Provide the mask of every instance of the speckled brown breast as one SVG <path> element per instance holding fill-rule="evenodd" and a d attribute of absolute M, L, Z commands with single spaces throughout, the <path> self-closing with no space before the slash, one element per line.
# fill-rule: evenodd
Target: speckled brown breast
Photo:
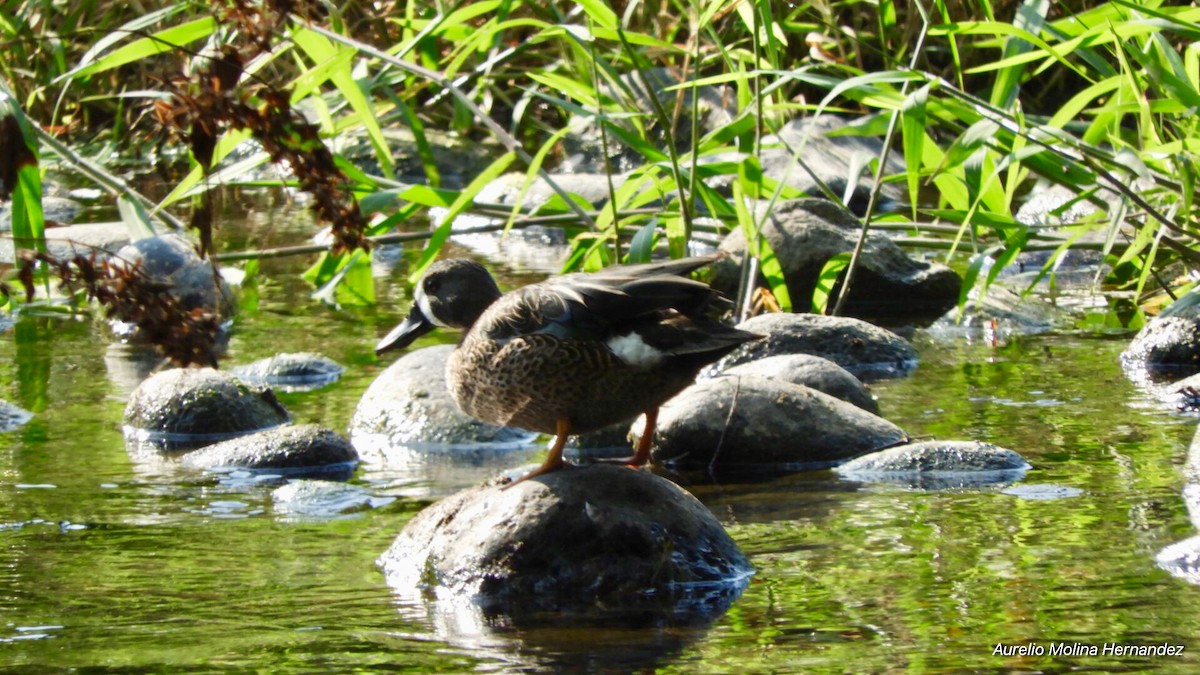
<path fill-rule="evenodd" d="M 544 433 L 555 433 L 557 419 L 570 419 L 573 433 L 582 433 L 624 420 L 657 406 L 681 390 L 694 379 L 696 372 L 690 368 L 649 370 L 630 366 L 599 344 L 592 341 L 564 339 L 542 334 L 532 334 L 497 343 L 470 335 L 450 357 L 447 367 L 448 387 L 459 406 L 465 413 L 490 424 L 523 428 Z"/>

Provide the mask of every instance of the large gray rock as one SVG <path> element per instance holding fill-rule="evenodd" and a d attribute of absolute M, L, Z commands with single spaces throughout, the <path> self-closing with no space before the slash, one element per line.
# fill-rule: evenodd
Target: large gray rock
<path fill-rule="evenodd" d="M 592 465 L 565 469 L 505 488 L 494 483 L 475 487 L 451 496 L 417 514 L 378 560 L 390 586 L 404 593 L 418 592 L 427 597 L 459 596 L 482 608 L 513 612 L 588 607 L 623 608 L 659 605 L 701 588 L 728 588 L 735 598 L 753 569 L 714 516 L 699 501 L 674 484 L 648 472 L 613 466 Z"/>
<path fill-rule="evenodd" d="M 878 403 L 860 379 L 828 359 L 808 354 L 780 354 L 736 365 L 716 374 L 720 376 L 759 376 L 805 386 L 845 401 L 873 414 L 878 414 Z"/>
<path fill-rule="evenodd" d="M 863 380 L 903 376 L 917 367 L 917 351 L 904 339 L 892 332 L 857 319 L 809 314 L 772 313 L 754 317 L 741 323 L 736 327 L 752 332 L 765 335 L 764 339 L 748 343 L 718 362 L 712 370 L 717 372 L 739 364 L 782 354 L 809 354 L 828 359 Z"/>
<path fill-rule="evenodd" d="M 685 469 L 734 470 L 759 467 L 796 469 L 826 467 L 908 440 L 903 430 L 891 423 L 860 408 L 807 387 L 756 376 L 729 376 L 698 382 L 669 401 L 660 410 L 652 455 L 654 462 Z"/>
<path fill-rule="evenodd" d="M 251 387 L 227 373 L 209 368 L 193 369 L 172 369 L 161 371 L 147 379 L 130 395 L 124 414 L 124 427 L 127 444 L 141 449 L 178 450 L 194 448 L 281 425 L 288 421 L 289 415 L 270 390 Z"/>
<path fill-rule="evenodd" d="M 182 459 L 184 466 L 213 470 L 244 469 L 291 474 L 329 474 L 348 475 L 357 463 L 358 455 L 349 441 L 334 431 L 312 424 L 278 427 L 242 436 L 202 448 L 186 454 Z"/>
<path fill-rule="evenodd" d="M 499 450 L 519 447 L 532 441 L 537 435 L 522 430 L 487 425 L 462 413 L 452 399 L 446 383 L 445 370 L 446 361 L 454 345 L 439 345 L 410 352 L 387 368 L 368 388 L 359 403 L 350 424 L 351 438 L 368 461 L 376 461 L 376 457 L 368 457 L 366 447 L 373 448 L 371 454 L 386 453 L 389 448 L 404 448 L 436 452 L 451 452 L 490 448 Z"/>
<path fill-rule="evenodd" d="M 835 471 L 849 479 L 862 482 L 882 482 L 922 489 L 943 489 L 977 487 L 1007 484 L 1021 479 L 1030 466 L 1018 453 L 992 444 L 972 441 L 924 441 L 887 449 L 857 458 L 837 467 Z"/>
<path fill-rule="evenodd" d="M 961 285 L 959 275 L 945 265 L 918 261 L 910 257 L 885 235 L 873 233 L 867 237 L 843 311 L 844 315 L 871 318 L 934 319 L 956 305 Z M 853 251 L 859 238 L 860 222 L 852 213 L 832 202 L 818 199 L 800 199 L 780 203 L 763 224 L 761 233 L 781 265 L 791 300 L 799 310 L 808 307 L 824 265 L 836 255 Z M 730 297 L 735 296 L 739 283 L 741 263 L 746 253 L 746 239 L 739 227 L 732 231 L 721 244 L 721 249 L 730 253 L 729 257 L 713 265 L 712 285 Z M 839 278 L 830 297 L 836 297 L 843 283 Z"/>

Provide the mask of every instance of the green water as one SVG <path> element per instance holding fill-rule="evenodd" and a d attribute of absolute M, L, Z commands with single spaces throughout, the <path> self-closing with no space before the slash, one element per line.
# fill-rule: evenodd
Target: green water
<path fill-rule="evenodd" d="M 828 472 L 796 474 L 761 483 L 690 486 L 721 519 L 758 570 L 734 607 L 707 626 L 597 626 L 560 624 L 534 629 L 439 613 L 396 597 L 372 564 L 408 519 L 426 503 L 478 479 L 478 469 L 425 475 L 361 467 L 352 482 L 395 501 L 376 509 L 335 518 L 295 520 L 274 512 L 269 485 L 239 484 L 202 474 L 184 474 L 134 464 L 124 449 L 119 423 L 128 386 L 117 382 L 107 336 L 93 322 L 27 317 L 0 337 L 0 396 L 37 413 L 26 426 L 0 436 L 0 671 L 173 672 L 201 671 L 332 672 L 382 670 L 415 672 L 654 671 L 677 673 L 1009 670 L 1163 670 L 1194 673 L 1200 665 L 1200 590 L 1156 568 L 1155 552 L 1194 533 L 1182 501 L 1180 469 L 1195 426 L 1194 419 L 1166 412 L 1123 377 L 1116 362 L 1126 336 L 1057 335 L 1023 338 L 1005 346 L 917 341 L 923 362 L 913 377 L 875 385 L 884 415 L 916 436 L 989 441 L 1019 451 L 1035 466 L 1023 482 L 1058 487 L 1064 498 L 1041 501 L 990 489 L 932 493 L 841 482 Z M 378 311 L 338 311 L 310 304 L 300 286 L 274 266 L 238 319 L 226 363 L 244 363 L 280 351 L 316 350 L 348 366 L 341 382 L 315 393 L 280 395 L 296 420 L 345 429 L 359 397 L 383 366 L 370 353 L 375 340 L 405 308 L 400 285 L 384 287 Z M 1032 643 L 1182 643 L 1183 657 L 993 657 L 994 646 Z"/>

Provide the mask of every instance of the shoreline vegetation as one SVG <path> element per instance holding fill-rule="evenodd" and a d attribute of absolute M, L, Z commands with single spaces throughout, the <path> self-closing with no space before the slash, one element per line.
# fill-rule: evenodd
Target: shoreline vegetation
<path fill-rule="evenodd" d="M 369 238 L 424 239 L 423 249 L 409 267 L 410 280 L 422 274 L 463 214 L 489 215 L 506 228 L 544 220 L 564 227 L 570 239 L 569 271 L 644 260 L 658 244 L 677 257 L 706 232 L 739 228 L 754 242 L 754 257 L 781 306 L 805 307 L 810 298 L 787 298 L 782 273 L 758 231 L 773 203 L 804 195 L 762 169 L 766 143 L 792 119 L 834 115 L 852 122 L 838 134 L 878 139 L 881 156 L 851 170 L 845 182 L 869 186 L 858 248 L 872 231 L 889 232 L 910 249 L 954 267 L 963 277 L 960 306 L 1027 251 L 1049 251 L 1033 284 L 1054 274 L 1059 260 L 1073 250 L 1095 250 L 1109 266 L 1096 281 L 1152 309 L 1190 290 L 1188 271 L 1200 257 L 1195 193 L 1200 95 L 1200 10 L 1157 2 L 892 3 L 776 6 L 771 2 L 533 3 L 493 0 L 449 7 L 422 2 L 390 5 L 378 15 L 365 5 L 237 1 L 221 5 L 165 4 L 135 18 L 120 4 L 96 3 L 68 10 L 49 3 L 9 3 L 0 37 L 12 57 L 0 69 L 4 196 L 11 204 L 11 233 L 18 249 L 43 250 L 42 174 L 47 167 L 104 191 L 133 233 L 192 228 L 205 252 L 213 252 L 214 191 L 231 185 L 303 190 L 331 241 L 306 275 L 321 297 L 370 304 Z M 550 173 L 580 164 L 608 179 L 607 197 L 590 206 L 562 188 Z M 140 195 L 123 176 L 125 159 L 172 176 L 161 194 Z M 490 205 L 476 198 L 491 181 L 514 170 L 526 176 L 514 204 Z M 438 148 L 443 139 L 496 148 L 484 162 L 474 154 L 451 176 Z M 1063 192 L 1038 222 L 1018 217 L 1020 205 L 1045 184 Z M 856 271 L 858 249 L 822 269 L 825 290 Z M 555 193 L 530 209 L 522 199 L 537 179 Z M 840 202 L 847 195 L 818 180 L 818 195 Z M 435 208 L 439 214 L 430 232 L 412 232 L 406 222 L 425 223 Z M 315 252 L 305 242 L 263 256 Z M 841 297 L 828 297 L 814 306 L 837 314 Z M 220 251 L 225 258 L 256 258 L 256 251 Z M 397 146 L 393 129 L 404 129 L 411 142 Z M 803 170 L 802 148 L 786 147 Z M 902 197 L 885 207 L 885 188 Z M 8 288 L 10 310 L 22 300 Z"/>

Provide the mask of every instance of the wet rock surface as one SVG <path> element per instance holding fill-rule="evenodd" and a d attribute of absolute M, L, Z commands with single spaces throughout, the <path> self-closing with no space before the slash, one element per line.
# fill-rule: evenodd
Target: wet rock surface
<path fill-rule="evenodd" d="M 660 410 L 652 455 L 654 462 L 681 469 L 732 470 L 763 468 L 807 469 L 825 467 L 907 441 L 906 435 L 899 427 L 854 405 L 804 386 L 757 376 L 727 376 L 699 382 L 672 399 Z"/>
<path fill-rule="evenodd" d="M 835 471 L 848 479 L 863 482 L 882 482 L 923 489 L 941 489 L 962 488 L 1011 483 L 1021 479 L 1030 466 L 1017 452 L 991 444 L 973 441 L 924 441 L 891 448 L 860 457 L 836 467 Z"/>
<path fill-rule="evenodd" d="M 367 461 L 382 461 L 378 454 L 386 455 L 391 449 L 403 447 L 420 451 L 453 453 L 478 448 L 514 448 L 529 443 L 537 435 L 521 430 L 487 425 L 471 418 L 460 411 L 450 395 L 445 379 L 445 363 L 454 345 L 439 345 L 410 352 L 385 369 L 368 388 L 357 406 L 350 425 L 352 439 Z"/>
<path fill-rule="evenodd" d="M 765 339 L 748 343 L 717 363 L 713 371 L 718 372 L 743 363 L 781 354 L 808 354 L 828 359 L 864 381 L 882 378 L 903 376 L 917 367 L 917 352 L 907 341 L 892 332 L 857 319 L 809 314 L 774 313 L 757 316 L 738 324 L 738 328 L 765 335 Z"/>
<path fill-rule="evenodd" d="M 720 372 L 715 376 L 759 376 L 805 386 L 845 401 L 874 414 L 878 414 L 878 404 L 863 382 L 843 368 L 825 358 L 806 354 L 781 354 L 739 364 Z"/>
<path fill-rule="evenodd" d="M 945 265 L 914 260 L 883 234 L 870 234 L 862 252 L 844 309 L 844 315 L 858 317 L 901 317 L 905 319 L 936 318 L 957 304 L 962 281 L 956 273 Z M 852 213 L 832 202 L 818 199 L 800 199 L 780 203 L 763 223 L 762 234 L 781 265 L 791 299 L 811 299 L 824 264 L 833 256 L 854 251 L 862 224 Z M 721 249 L 730 253 L 729 257 L 713 265 L 712 286 L 731 297 L 735 296 L 739 281 L 741 264 L 746 251 L 745 237 L 741 229 L 734 229 L 721 244 Z M 836 297 L 842 287 L 839 279 L 830 297 Z"/>
<path fill-rule="evenodd" d="M 348 477 L 357 463 L 358 454 L 348 440 L 332 430 L 313 424 L 277 427 L 242 436 L 205 447 L 186 454 L 181 461 L 186 466 L 211 470 L 232 469 L 247 469 L 294 474 L 340 474 Z"/>
<path fill-rule="evenodd" d="M 1164 547 L 1155 557 L 1157 566 L 1172 575 L 1195 585 L 1200 585 L 1200 534 Z"/>
<path fill-rule="evenodd" d="M 337 381 L 345 370 L 343 366 L 323 355 L 309 352 L 284 353 L 258 360 L 246 365 L 234 367 L 231 372 L 244 381 L 251 384 L 268 386 L 278 391 L 289 392 L 313 391 Z"/>
<path fill-rule="evenodd" d="M 1200 320 L 1187 316 L 1159 316 L 1149 322 L 1134 338 L 1121 356 L 1122 365 L 1131 378 L 1138 380 L 1177 380 L 1200 372 Z"/>
<path fill-rule="evenodd" d="M 981 340 L 995 344 L 1008 343 L 1014 337 L 1040 334 L 1069 324 L 1069 312 L 1046 302 L 1043 298 L 1026 297 L 1003 286 L 993 285 L 981 295 L 979 289 L 972 289 L 970 299 L 962 311 L 957 307 L 951 309 L 923 332 L 937 340 Z"/>
<path fill-rule="evenodd" d="M 15 430 L 33 418 L 34 414 L 10 402 L 0 399 L 0 433 Z"/>
<path fill-rule="evenodd" d="M 494 483 L 467 489 L 432 505 L 412 519 L 377 562 L 391 586 L 399 590 L 419 589 L 428 596 L 468 598 L 474 605 L 507 613 L 598 607 L 626 608 L 657 605 L 670 598 L 701 588 L 730 591 L 735 598 L 753 568 L 709 510 L 677 485 L 647 472 L 624 467 L 595 465 L 562 470 L 502 489 Z"/>
<path fill-rule="evenodd" d="M 288 414 L 269 389 L 253 388 L 227 373 L 209 368 L 194 369 L 174 369 L 162 371 L 145 380 L 129 397 L 124 414 L 124 424 L 127 443 L 163 450 L 174 450 L 194 448 L 283 424 L 288 421 Z"/>
<path fill-rule="evenodd" d="M 392 502 L 395 498 L 375 496 L 361 486 L 326 480 L 299 479 L 291 481 L 271 492 L 271 496 L 273 508 L 278 515 L 290 517 L 323 518 L 342 516 L 380 507 Z"/>

